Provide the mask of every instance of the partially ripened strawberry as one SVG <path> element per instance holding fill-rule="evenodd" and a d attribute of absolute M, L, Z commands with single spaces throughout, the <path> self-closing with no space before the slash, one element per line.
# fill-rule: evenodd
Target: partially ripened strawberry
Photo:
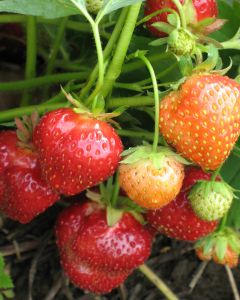
<path fill-rule="evenodd" d="M 18 145 L 19 141 L 15 131 L 2 131 L 0 134 L 0 187 L 0 210 L 9 217 L 22 223 L 27 223 L 54 203 L 60 198 L 56 193 L 52 191 L 48 184 L 42 179 L 40 168 L 37 158 L 37 153 L 30 149 Z"/>
<path fill-rule="evenodd" d="M 170 203 L 161 209 L 147 212 L 147 219 L 149 223 L 161 233 L 167 235 L 168 237 L 188 241 L 195 241 L 209 234 L 215 230 L 218 224 L 216 221 L 212 222 L 207 222 L 200 219 L 194 212 L 191 206 L 188 198 L 188 194 L 191 188 L 197 181 L 202 179 L 209 180 L 211 175 L 204 172 L 200 169 L 192 167 L 188 167 L 185 172 L 185 176 L 183 184 L 181 191 L 176 198 Z"/>
<path fill-rule="evenodd" d="M 195 250 L 196 254 L 200 260 L 214 260 L 215 263 L 230 266 L 228 267 L 233 268 L 237 266 L 239 261 L 240 245 L 240 241 L 239 234 L 230 228 L 226 227 L 222 230 L 218 231 L 199 241 L 196 244 Z"/>
<path fill-rule="evenodd" d="M 152 235 L 150 231 L 145 226 L 141 224 L 129 213 L 123 213 L 119 221 L 110 228 L 107 223 L 106 209 L 96 203 L 89 201 L 76 205 L 64 210 L 57 219 L 56 230 L 57 244 L 59 249 L 62 265 L 70 280 L 79 287 L 97 293 L 107 293 L 124 281 L 127 276 L 131 273 L 133 269 L 142 264 L 148 257 L 151 251 Z M 109 283 L 104 283 L 109 277 Z"/>
<path fill-rule="evenodd" d="M 185 157 L 199 165 L 204 169 L 211 170 L 217 169 L 225 160 L 228 156 L 240 134 L 240 85 L 230 78 L 216 74 L 198 74 L 190 77 L 182 84 L 178 91 L 173 91 L 161 101 L 160 114 L 160 131 L 168 142 L 175 147 L 178 152 Z"/>
<path fill-rule="evenodd" d="M 184 176 L 184 169 L 182 164 L 176 160 L 171 150 L 164 154 L 165 149 L 161 148 L 164 150 L 159 150 L 159 153 L 153 154 L 148 157 L 144 155 L 144 157 L 140 156 L 140 158 L 132 162 L 131 155 L 127 156 L 125 160 L 121 161 L 121 164 L 119 168 L 119 181 L 121 188 L 125 191 L 129 198 L 135 202 L 140 206 L 147 209 L 156 209 L 164 206 L 174 199 L 179 192 L 181 188 Z M 142 155 L 142 149 L 147 152 L 148 148 L 144 147 L 138 147 L 140 151 L 140 155 Z"/>
<path fill-rule="evenodd" d="M 74 195 L 90 187 L 95 185 L 111 176 L 115 171 L 118 165 L 123 147 L 121 140 L 114 129 L 105 122 L 97 119 L 76 113 L 73 109 L 67 108 L 63 108 L 48 113 L 44 115 L 34 132 L 34 143 L 39 153 L 39 158 L 41 162 L 41 166 L 44 177 L 55 190 L 65 195 Z"/>
<path fill-rule="evenodd" d="M 217 4 L 215 0 L 194 0 L 190 1 L 180 0 L 180 4 L 181 2 L 185 11 L 185 15 L 188 24 L 195 24 L 205 19 L 210 18 L 216 18 L 218 14 Z M 172 0 L 147 0 L 145 6 L 145 10 L 144 14 L 147 16 L 153 13 L 166 8 L 176 10 L 177 12 L 177 8 Z M 148 21 L 147 20 L 146 25 L 154 36 L 161 37 L 167 35 L 160 30 L 151 25 L 154 23 L 159 22 L 169 23 L 168 22 L 167 18 L 170 12 L 162 12 L 153 17 Z"/>

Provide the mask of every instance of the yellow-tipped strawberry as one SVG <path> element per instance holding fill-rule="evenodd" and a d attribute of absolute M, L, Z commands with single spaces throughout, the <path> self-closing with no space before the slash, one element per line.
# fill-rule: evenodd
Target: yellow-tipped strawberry
<path fill-rule="evenodd" d="M 170 93 L 161 101 L 160 112 L 160 131 L 167 141 L 183 156 L 199 165 L 206 170 L 215 170 L 219 168 L 228 156 L 239 136 L 240 132 L 240 84 L 227 77 L 216 74 L 198 74 L 190 77 L 182 84 L 178 91 L 174 91 Z"/>
<path fill-rule="evenodd" d="M 158 209 L 166 205 L 174 199 L 180 191 L 184 177 L 184 169 L 182 164 L 187 162 L 169 149 L 164 147 L 159 147 L 157 152 L 152 152 L 152 148 L 149 146 L 140 146 L 123 152 L 123 156 L 127 156 L 121 163 L 119 170 L 119 181 L 121 188 L 125 191 L 129 198 L 142 207 L 148 209 Z"/>

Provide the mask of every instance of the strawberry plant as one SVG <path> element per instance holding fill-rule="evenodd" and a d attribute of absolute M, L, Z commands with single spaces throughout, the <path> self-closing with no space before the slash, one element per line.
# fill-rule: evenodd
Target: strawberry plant
<path fill-rule="evenodd" d="M 239 278 L 240 230 L 239 204 L 240 178 L 240 55 L 240 5 L 238 0 L 178 0 L 0 0 L 0 67 L 0 111 L 0 253 L 7 257 L 7 268 L 0 255 L 0 299 L 12 299 L 16 293 L 17 299 L 72 299 L 86 297 L 113 299 L 135 299 L 190 299 L 207 298 L 204 293 L 208 290 L 212 293 L 209 299 L 230 299 L 230 293 L 224 298 L 219 298 L 212 288 L 205 286 L 202 292 L 193 291 L 203 270 L 210 261 L 216 263 L 212 276 L 221 276 L 223 268 L 216 266 L 224 264 L 235 299 L 239 299 L 238 282 Z M 174 285 L 179 266 L 184 261 L 186 277 L 177 279 L 182 283 Z M 200 262 L 200 270 L 189 284 L 193 271 L 190 259 L 197 271 Z M 173 261 L 177 270 L 172 273 Z M 160 270 L 161 260 L 165 266 Z M 155 288 L 149 286 L 149 280 Z"/>

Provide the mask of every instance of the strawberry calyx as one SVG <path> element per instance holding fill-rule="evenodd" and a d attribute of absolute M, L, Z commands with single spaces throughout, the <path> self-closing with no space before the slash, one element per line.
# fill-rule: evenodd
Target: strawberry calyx
<path fill-rule="evenodd" d="M 221 218 L 226 214 L 230 207 L 234 198 L 238 197 L 234 194 L 235 190 L 229 185 L 225 182 L 219 181 L 209 181 L 201 180 L 196 183 L 191 190 L 188 196 L 194 211 L 197 215 L 200 218 L 207 221 L 212 221 L 217 220 Z"/>
<path fill-rule="evenodd" d="M 143 218 L 142 214 L 144 210 L 136 204 L 131 201 L 128 197 L 120 195 L 118 181 L 117 177 L 114 185 L 113 183 L 113 179 L 111 176 L 105 185 L 103 184 L 100 185 L 99 192 L 96 192 L 91 190 L 87 190 L 86 196 L 91 200 L 98 203 L 101 209 L 106 209 L 106 213 L 107 223 L 109 227 L 111 227 L 118 223 L 122 217 L 124 213 L 130 213 L 140 224 L 145 224 L 144 218 Z"/>
<path fill-rule="evenodd" d="M 32 141 L 32 136 L 33 132 L 39 121 L 39 116 L 36 110 L 29 116 L 23 116 L 22 119 L 18 118 L 15 118 L 15 122 L 17 129 L 16 134 L 17 132 L 18 141 L 18 145 L 19 147 L 28 149 L 33 150 L 34 148 Z"/>
<path fill-rule="evenodd" d="M 121 155 L 122 157 L 126 157 L 119 163 L 124 164 L 133 164 L 143 160 L 151 160 L 155 168 L 158 170 L 162 168 L 164 164 L 164 161 L 166 157 L 170 157 L 181 163 L 187 165 L 191 163 L 189 162 L 178 154 L 172 151 L 169 147 L 165 147 L 161 146 L 157 147 L 157 151 L 153 151 L 152 146 L 146 143 L 144 145 L 130 148 L 122 152 Z"/>
<path fill-rule="evenodd" d="M 75 99 L 70 93 L 67 93 L 61 86 L 61 89 L 63 93 L 67 99 L 74 107 L 73 109 L 76 113 L 86 117 L 87 118 L 91 118 L 99 120 L 104 121 L 113 125 L 118 128 L 120 128 L 120 126 L 117 122 L 112 119 L 119 116 L 126 110 L 126 107 L 122 106 L 107 114 L 104 110 L 105 106 L 105 102 L 103 97 L 95 97 L 94 101 L 93 101 L 91 109 L 90 109 L 78 100 L 77 101 L 77 95 Z"/>
<path fill-rule="evenodd" d="M 237 255 L 239 255 L 240 253 L 240 234 L 232 229 L 226 226 L 223 230 L 214 232 L 213 234 L 208 235 L 208 236 L 201 239 L 195 244 L 195 247 L 196 251 L 201 250 L 202 253 L 204 258 L 211 261 L 212 257 L 215 261 L 219 263 L 224 263 L 225 258 L 227 254 L 227 250 L 230 249 Z M 217 258 L 217 260 L 215 259 L 214 258 Z"/>

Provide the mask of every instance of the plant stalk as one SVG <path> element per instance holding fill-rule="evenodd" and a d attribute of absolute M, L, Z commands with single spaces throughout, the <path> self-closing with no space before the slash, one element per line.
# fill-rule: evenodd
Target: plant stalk
<path fill-rule="evenodd" d="M 138 57 L 144 62 L 150 74 L 150 75 L 152 82 L 154 93 L 155 112 L 155 128 L 154 132 L 153 151 L 156 152 L 157 152 L 158 143 L 159 139 L 159 100 L 160 102 L 159 96 L 158 85 L 154 69 L 149 61 L 145 56 L 140 54 Z"/>
<path fill-rule="evenodd" d="M 127 15 L 128 9 L 127 7 L 122 10 L 111 36 L 103 52 L 104 61 L 105 60 L 109 57 L 122 29 L 124 23 Z M 98 68 L 99 70 L 98 63 L 93 70 L 91 74 L 85 87 L 81 90 L 80 95 L 80 99 L 83 99 L 90 90 L 94 84 L 98 74 Z"/>
<path fill-rule="evenodd" d="M 25 78 L 28 79 L 34 78 L 36 76 L 36 72 L 37 52 L 37 40 L 36 21 L 36 17 L 32 16 L 28 16 L 27 19 L 27 42 L 26 57 Z M 24 91 L 21 102 L 21 106 L 29 105 L 28 104 L 31 98 L 31 94 L 29 92 L 25 91 Z"/>
<path fill-rule="evenodd" d="M 144 264 L 138 268 L 149 280 L 150 281 L 157 287 L 168 300 L 179 300 L 179 299 L 169 288 L 147 265 Z"/>
<path fill-rule="evenodd" d="M 119 76 L 121 72 L 122 66 L 124 62 L 127 52 L 135 27 L 142 3 L 140 2 L 136 4 L 131 6 L 128 13 L 125 24 L 122 31 L 112 60 L 108 69 L 107 73 L 105 77 L 104 84 L 102 90 L 102 94 L 105 98 L 111 91 L 114 83 Z M 90 99 L 91 101 L 91 96 Z"/>

